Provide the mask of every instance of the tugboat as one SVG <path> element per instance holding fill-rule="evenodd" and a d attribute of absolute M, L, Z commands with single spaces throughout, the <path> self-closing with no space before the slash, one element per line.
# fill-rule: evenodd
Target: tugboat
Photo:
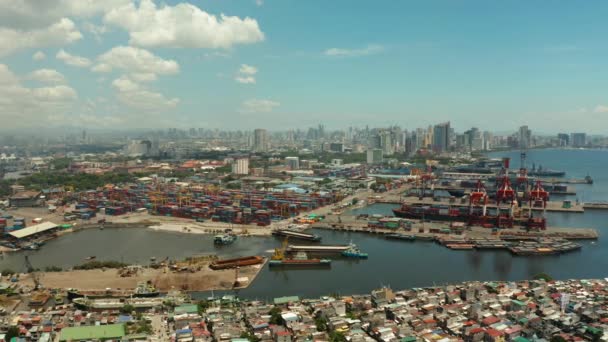
<path fill-rule="evenodd" d="M 367 259 L 368 257 L 368 253 L 361 252 L 359 248 L 354 244 L 352 242 L 349 244 L 349 248 L 341 253 L 344 257 L 352 258 Z"/>
<path fill-rule="evenodd" d="M 221 235 L 216 235 L 214 238 L 214 244 L 217 245 L 229 245 L 235 242 L 237 238 L 236 235 L 232 234 L 225 234 Z"/>

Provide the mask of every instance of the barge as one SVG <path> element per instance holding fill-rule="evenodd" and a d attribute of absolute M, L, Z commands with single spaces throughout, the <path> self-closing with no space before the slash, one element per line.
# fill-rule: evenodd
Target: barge
<path fill-rule="evenodd" d="M 264 258 L 260 256 L 249 256 L 245 257 L 237 258 L 221 260 L 217 260 L 211 263 L 209 267 L 214 270 L 218 270 L 234 268 L 245 266 L 249 266 L 264 263 Z"/>
<path fill-rule="evenodd" d="M 272 235 L 280 237 L 288 237 L 288 238 L 304 240 L 317 242 L 321 241 L 321 237 L 317 235 L 313 234 L 310 234 L 297 231 L 288 229 L 281 229 L 277 230 L 273 230 Z"/>

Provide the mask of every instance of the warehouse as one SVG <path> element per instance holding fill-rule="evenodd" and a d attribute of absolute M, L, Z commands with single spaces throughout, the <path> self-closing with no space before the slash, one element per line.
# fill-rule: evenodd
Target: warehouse
<path fill-rule="evenodd" d="M 57 224 L 50 222 L 46 222 L 28 227 L 10 232 L 9 235 L 18 240 L 26 238 L 35 237 L 43 234 L 52 232 L 58 228 Z"/>

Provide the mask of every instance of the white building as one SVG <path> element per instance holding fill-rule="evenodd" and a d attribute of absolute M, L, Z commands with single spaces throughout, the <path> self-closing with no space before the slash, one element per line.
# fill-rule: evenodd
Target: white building
<path fill-rule="evenodd" d="M 248 175 L 249 173 L 249 158 L 235 158 L 232 164 L 232 172 L 233 174 L 242 175 Z"/>
<path fill-rule="evenodd" d="M 376 148 L 374 149 L 368 149 L 367 152 L 367 163 L 370 164 L 375 164 L 382 163 L 383 157 L 383 150 L 381 149 Z"/>
<path fill-rule="evenodd" d="M 299 169 L 299 157 L 286 157 L 285 160 L 287 168 L 288 168 L 291 170 L 295 170 Z"/>

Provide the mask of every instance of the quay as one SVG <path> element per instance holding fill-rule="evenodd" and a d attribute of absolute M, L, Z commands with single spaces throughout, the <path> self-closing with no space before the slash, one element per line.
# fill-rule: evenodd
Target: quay
<path fill-rule="evenodd" d="M 396 204 L 400 204 L 404 203 L 409 204 L 434 205 L 443 205 L 455 207 L 469 207 L 468 200 L 465 204 L 461 201 L 437 200 L 430 198 L 419 199 L 418 197 L 402 197 L 398 198 L 394 197 L 386 197 L 375 200 L 376 203 Z M 551 212 L 584 213 L 584 207 L 581 203 L 561 202 L 549 201 L 547 204 L 546 211 Z M 546 210 L 541 207 L 534 207 L 525 206 L 514 208 L 524 211 L 530 210 L 537 211 L 541 211 Z M 498 206 L 494 203 L 487 203 L 487 209 L 496 209 Z M 506 208 L 506 205 L 501 205 L 500 208 Z M 606 209 L 608 209 L 608 205 L 606 205 Z"/>
<path fill-rule="evenodd" d="M 603 210 L 608 210 L 608 202 L 586 202 L 588 203 L 583 203 L 583 207 L 584 209 Z"/>

